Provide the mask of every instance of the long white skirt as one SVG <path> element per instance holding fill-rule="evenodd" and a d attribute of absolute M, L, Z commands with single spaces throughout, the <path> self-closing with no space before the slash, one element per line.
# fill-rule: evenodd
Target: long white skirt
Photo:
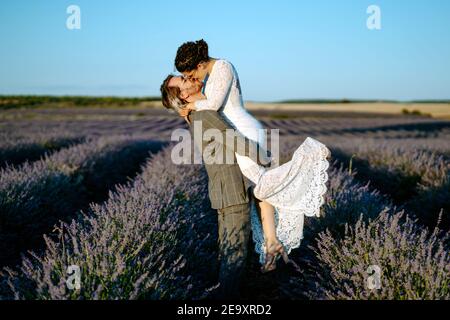
<path fill-rule="evenodd" d="M 284 246 L 288 254 L 295 248 L 299 247 L 303 236 L 304 216 L 319 216 L 321 207 L 324 202 L 323 197 L 327 189 L 326 184 L 328 177 L 327 170 L 329 166 L 328 158 L 331 152 L 325 145 L 311 137 L 307 137 L 294 153 L 292 159 L 286 163 L 278 167 L 261 170 L 261 166 L 247 167 L 241 172 L 255 183 L 254 194 L 256 198 L 267 201 L 275 207 L 275 221 L 277 237 Z M 260 254 L 260 264 L 264 263 L 265 256 L 264 235 L 261 223 L 256 212 L 252 211 L 252 223 L 253 237 L 256 252 Z"/>
<path fill-rule="evenodd" d="M 254 185 L 253 192 L 256 199 L 268 201 L 275 209 L 275 224 L 277 237 L 284 246 L 288 254 L 295 248 L 299 247 L 303 236 L 303 228 L 304 216 L 319 216 L 320 208 L 324 202 L 323 197 L 327 189 L 325 184 L 328 180 L 327 170 L 329 166 L 328 158 L 331 151 L 322 143 L 308 136 L 300 145 L 294 153 L 291 160 L 280 166 L 271 168 L 264 168 L 248 157 L 243 156 L 236 153 L 236 159 L 242 174 L 252 181 Z M 240 133 L 259 144 L 263 148 L 267 147 L 266 133 L 261 123 L 247 112 L 235 112 L 223 113 Z M 264 233 L 259 215 L 254 201 L 252 200 L 250 217 L 255 250 L 259 255 L 259 263 L 264 264 L 266 250 L 264 244 Z"/>
<path fill-rule="evenodd" d="M 319 216 L 321 207 L 324 202 L 323 197 L 327 189 L 326 184 L 328 177 L 327 171 L 329 164 L 327 159 L 330 155 L 330 151 L 324 144 L 313 138 L 307 137 L 295 151 L 291 160 L 280 166 L 272 168 L 264 168 L 248 157 L 242 156 L 236 153 L 237 162 L 244 176 L 253 182 L 254 186 L 253 191 L 256 198 L 266 201 L 275 207 L 275 221 L 277 238 L 284 246 L 288 254 L 295 248 L 299 247 L 303 236 L 304 216 Z M 236 129 L 246 137 L 257 142 L 265 149 L 267 144 L 265 132 L 261 123 L 252 117 L 229 117 Z M 264 234 L 261 222 L 253 200 L 251 206 L 251 225 L 255 250 L 259 255 L 260 264 L 264 264 L 265 257 Z"/>

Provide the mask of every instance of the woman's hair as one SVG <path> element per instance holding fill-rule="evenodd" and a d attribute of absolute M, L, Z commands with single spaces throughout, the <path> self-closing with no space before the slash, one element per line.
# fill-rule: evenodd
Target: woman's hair
<path fill-rule="evenodd" d="M 209 61 L 210 58 L 208 52 L 208 44 L 202 39 L 194 42 L 187 42 L 183 44 L 178 48 L 175 61 L 175 65 L 176 69 L 180 72 L 191 71 L 196 69 L 200 63 Z"/>
<path fill-rule="evenodd" d="M 161 93 L 162 103 L 165 108 L 179 112 L 185 105 L 186 104 L 184 100 L 180 98 L 180 89 L 177 87 L 169 87 L 169 85 L 168 85 L 170 81 L 174 76 L 175 75 L 170 75 L 166 77 L 166 78 L 163 82 L 160 88 Z"/>

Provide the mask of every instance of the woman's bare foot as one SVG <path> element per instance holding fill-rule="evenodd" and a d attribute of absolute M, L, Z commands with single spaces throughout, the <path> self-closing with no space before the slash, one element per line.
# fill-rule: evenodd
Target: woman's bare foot
<path fill-rule="evenodd" d="M 266 241 L 265 245 L 266 249 L 266 256 L 264 265 L 261 268 L 261 272 L 265 273 L 276 269 L 276 262 L 279 255 L 283 252 L 284 252 L 284 249 L 281 243 L 276 239 L 272 240 L 270 240 Z"/>
<path fill-rule="evenodd" d="M 276 262 L 278 257 L 281 256 L 286 264 L 291 264 L 297 272 L 302 273 L 301 269 L 294 261 L 289 258 L 287 253 L 283 245 L 276 239 L 276 240 L 266 242 L 265 247 L 266 245 L 266 257 L 265 264 L 261 268 L 261 272 L 265 273 L 276 269 Z"/>

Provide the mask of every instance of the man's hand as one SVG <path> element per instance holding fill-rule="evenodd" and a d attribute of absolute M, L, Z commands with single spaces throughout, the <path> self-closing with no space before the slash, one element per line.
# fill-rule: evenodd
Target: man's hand
<path fill-rule="evenodd" d="M 187 117 L 191 111 L 192 110 L 189 110 L 184 108 L 179 111 L 179 115 L 184 118 L 188 118 Z"/>
<path fill-rule="evenodd" d="M 182 109 L 181 109 L 179 113 L 181 117 L 187 117 L 190 112 L 195 110 L 195 105 L 192 101 L 191 103 L 189 103 Z"/>
<path fill-rule="evenodd" d="M 194 111 L 196 110 L 195 103 L 196 102 L 191 102 L 187 104 L 185 108 L 189 110 Z"/>
<path fill-rule="evenodd" d="M 263 153 L 261 157 L 261 154 L 258 154 L 258 164 L 266 168 L 268 168 L 272 166 L 272 162 L 273 160 L 271 156 L 265 154 L 264 150 L 262 153 Z"/>

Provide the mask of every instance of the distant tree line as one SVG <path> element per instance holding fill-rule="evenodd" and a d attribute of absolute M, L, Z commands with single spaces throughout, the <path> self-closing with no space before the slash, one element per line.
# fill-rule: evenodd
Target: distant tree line
<path fill-rule="evenodd" d="M 76 107 L 95 106 L 100 107 L 105 106 L 134 106 L 144 102 L 155 101 L 159 101 L 161 97 L 102 97 L 80 96 L 49 96 L 27 95 L 18 95 L 14 96 L 0 96 L 0 109 L 5 109 L 23 107 L 57 106 L 58 107 Z"/>

